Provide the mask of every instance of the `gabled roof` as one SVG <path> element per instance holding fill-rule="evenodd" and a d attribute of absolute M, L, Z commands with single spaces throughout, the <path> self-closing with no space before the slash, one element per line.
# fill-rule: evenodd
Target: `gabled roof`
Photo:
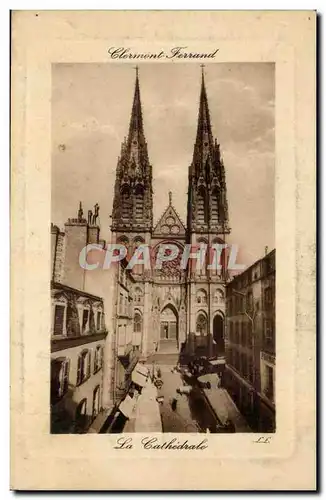
<path fill-rule="evenodd" d="M 173 193 L 169 192 L 169 203 L 156 225 L 153 232 L 153 236 L 171 237 L 185 236 L 186 232 L 185 227 L 173 205 L 172 204 L 172 194 Z"/>

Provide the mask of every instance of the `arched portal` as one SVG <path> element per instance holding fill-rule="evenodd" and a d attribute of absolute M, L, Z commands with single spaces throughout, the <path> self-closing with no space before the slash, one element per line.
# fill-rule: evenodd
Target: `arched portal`
<path fill-rule="evenodd" d="M 213 320 L 213 338 L 215 342 L 218 356 L 223 356 L 225 353 L 224 331 L 224 321 L 223 317 L 219 314 L 216 314 Z"/>
<path fill-rule="evenodd" d="M 177 312 L 173 306 L 169 304 L 161 311 L 160 318 L 160 351 L 173 352 L 178 350 L 178 316 Z"/>

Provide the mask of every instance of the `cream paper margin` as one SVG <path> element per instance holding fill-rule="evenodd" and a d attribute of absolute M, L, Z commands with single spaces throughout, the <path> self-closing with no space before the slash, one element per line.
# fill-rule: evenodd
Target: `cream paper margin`
<path fill-rule="evenodd" d="M 31 11 L 13 13 L 12 98 L 12 313 L 11 346 L 11 487 L 17 489 L 186 489 L 312 489 L 315 484 L 315 287 L 314 261 L 315 247 L 315 12 L 305 12 L 127 12 L 117 11 L 107 12 Z M 51 62 L 109 62 L 107 47 L 125 45 L 136 51 L 152 51 L 184 44 L 198 51 L 220 50 L 213 62 L 276 62 L 276 267 L 277 271 L 276 316 L 277 355 L 276 360 L 276 400 L 277 430 L 268 445 L 253 443 L 258 434 L 208 435 L 208 449 L 201 451 L 143 450 L 140 441 L 145 435 L 133 434 L 134 448 L 130 450 L 114 450 L 117 435 L 49 435 L 49 337 L 50 311 L 49 291 L 50 265 L 51 173 Z M 199 443 L 204 435 L 179 434 L 177 439 Z M 172 64 L 161 59 L 157 64 Z M 171 435 L 164 434 L 164 442 Z"/>

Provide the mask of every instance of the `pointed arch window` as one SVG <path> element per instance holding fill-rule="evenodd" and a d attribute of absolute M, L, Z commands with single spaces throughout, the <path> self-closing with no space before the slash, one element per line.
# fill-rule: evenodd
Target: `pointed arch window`
<path fill-rule="evenodd" d="M 144 198 L 144 191 L 142 186 L 137 186 L 135 192 L 135 216 L 136 220 L 140 220 L 143 218 Z"/>
<path fill-rule="evenodd" d="M 214 189 L 211 196 L 211 224 L 216 225 L 218 224 L 218 194 L 217 189 Z"/>
<path fill-rule="evenodd" d="M 207 223 L 207 217 L 206 196 L 205 191 L 203 187 L 201 187 L 198 192 L 197 199 L 197 219 L 198 223 L 202 223 L 203 224 Z"/>
<path fill-rule="evenodd" d="M 134 316 L 134 332 L 137 333 L 141 333 L 142 329 L 142 318 L 140 313 L 138 312 L 136 312 Z"/>
<path fill-rule="evenodd" d="M 132 214 L 131 210 L 132 208 L 130 194 L 130 190 L 128 186 L 124 186 L 121 191 L 121 208 L 122 218 L 125 219 L 130 219 Z"/>
<path fill-rule="evenodd" d="M 207 333 L 207 317 L 203 314 L 205 313 L 200 313 L 197 318 L 196 325 L 196 330 L 197 334 L 202 335 L 206 335 Z"/>

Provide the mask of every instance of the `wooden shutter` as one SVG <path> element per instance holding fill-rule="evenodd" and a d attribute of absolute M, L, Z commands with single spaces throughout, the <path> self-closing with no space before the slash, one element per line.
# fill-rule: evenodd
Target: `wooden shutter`
<path fill-rule="evenodd" d="M 77 385 L 79 385 L 81 383 L 82 379 L 82 373 L 83 361 L 83 357 L 81 354 L 78 359 L 77 377 Z"/>
<path fill-rule="evenodd" d="M 87 356 L 88 356 L 87 371 L 87 377 L 90 376 L 91 370 L 91 351 L 88 351 Z"/>
<path fill-rule="evenodd" d="M 62 367 L 63 372 L 62 381 L 62 395 L 66 393 L 68 389 L 69 385 L 69 376 L 70 360 L 66 359 L 63 363 L 63 369 Z"/>
<path fill-rule="evenodd" d="M 61 305 L 60 305 L 56 305 L 55 307 L 54 320 L 54 324 L 53 335 L 62 335 L 63 333 L 64 312 L 65 306 Z"/>

